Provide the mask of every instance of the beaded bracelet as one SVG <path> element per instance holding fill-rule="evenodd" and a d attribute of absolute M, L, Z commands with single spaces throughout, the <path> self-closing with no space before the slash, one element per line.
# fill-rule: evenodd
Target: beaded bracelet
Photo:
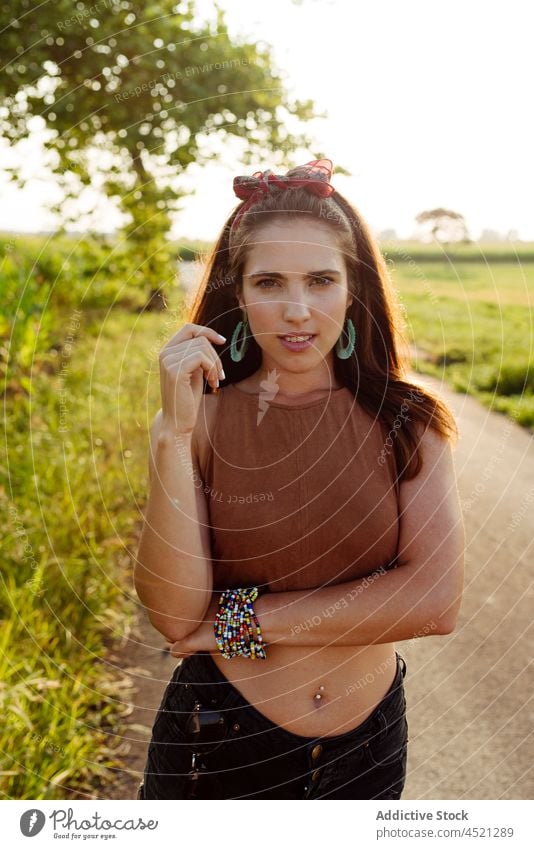
<path fill-rule="evenodd" d="M 259 591 L 257 587 L 224 590 L 221 594 L 219 601 L 219 609 L 215 616 L 214 629 L 217 646 L 223 656 L 227 659 L 237 656 L 249 657 L 253 659 L 267 659 L 260 625 L 253 608 L 253 603 L 259 595 Z M 255 638 L 251 627 L 253 621 L 258 635 Z"/>

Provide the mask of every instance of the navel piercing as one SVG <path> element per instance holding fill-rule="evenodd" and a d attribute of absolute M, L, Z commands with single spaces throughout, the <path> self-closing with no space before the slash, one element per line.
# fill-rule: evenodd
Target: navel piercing
<path fill-rule="evenodd" d="M 314 697 L 315 699 L 319 700 L 322 698 L 322 694 L 320 693 L 316 693 Z M 319 688 L 320 691 L 324 691 L 325 687 L 322 684 Z"/>

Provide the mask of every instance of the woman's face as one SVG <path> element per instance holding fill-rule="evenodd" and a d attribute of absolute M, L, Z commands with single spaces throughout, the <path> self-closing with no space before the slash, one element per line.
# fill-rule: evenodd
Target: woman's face
<path fill-rule="evenodd" d="M 243 270 L 243 290 L 239 302 L 249 321 L 250 329 L 262 351 L 262 369 L 300 374 L 316 372 L 319 381 L 324 380 L 326 363 L 333 378 L 333 349 L 342 331 L 347 309 L 353 298 L 349 291 L 345 260 L 337 245 L 335 234 L 329 226 L 299 218 L 286 223 L 282 220 L 268 224 L 256 230 Z M 314 335 L 310 343 L 285 344 L 281 336 Z"/>

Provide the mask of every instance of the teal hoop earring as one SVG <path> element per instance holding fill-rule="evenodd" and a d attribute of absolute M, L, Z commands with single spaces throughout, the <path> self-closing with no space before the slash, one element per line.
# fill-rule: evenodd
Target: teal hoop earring
<path fill-rule="evenodd" d="M 237 324 L 232 335 L 230 352 L 231 358 L 234 362 L 238 362 L 242 360 L 248 347 L 249 341 L 249 337 L 247 336 L 248 322 L 246 315 L 244 321 L 240 320 Z M 243 340 L 238 350 L 237 346 L 237 340 L 240 333 L 242 327 L 243 329 Z"/>
<path fill-rule="evenodd" d="M 343 331 L 336 343 L 335 350 L 339 359 L 348 359 L 352 354 L 355 348 L 356 334 L 353 322 L 349 316 L 346 321 L 346 331 L 349 338 L 349 344 L 345 347 L 342 346 L 341 341 L 343 335 Z"/>

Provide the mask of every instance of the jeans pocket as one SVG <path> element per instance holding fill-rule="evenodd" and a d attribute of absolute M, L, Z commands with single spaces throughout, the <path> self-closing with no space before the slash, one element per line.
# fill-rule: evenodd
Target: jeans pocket
<path fill-rule="evenodd" d="M 189 714 L 193 709 L 195 704 L 194 693 L 184 685 L 179 683 L 172 685 L 173 689 L 167 689 L 156 716 L 152 729 L 151 743 L 180 743 L 184 741 L 186 736 L 186 725 Z M 178 693 L 175 688 L 179 688 Z"/>
<path fill-rule="evenodd" d="M 147 759 L 144 770 L 142 786 L 139 798 L 146 799 L 185 799 L 189 797 L 189 781 L 188 776 L 191 770 L 191 756 L 184 746 L 176 745 L 156 745 L 152 742 L 148 748 Z"/>
<path fill-rule="evenodd" d="M 210 752 L 225 744 L 212 740 L 206 741 L 204 735 L 205 729 L 201 727 L 199 736 L 196 742 L 192 742 L 192 737 L 188 726 L 184 727 L 183 722 L 176 726 L 160 720 L 157 734 L 158 740 L 153 738 L 148 747 L 147 759 L 143 779 L 143 795 L 138 798 L 159 799 L 224 799 L 224 789 L 217 775 L 213 773 L 209 766 Z"/>
<path fill-rule="evenodd" d="M 376 767 L 391 768 L 406 761 L 407 755 L 407 741 L 403 741 L 397 744 L 390 743 L 389 745 L 370 743 L 366 748 L 366 755 L 368 763 L 371 767 Z"/>
<path fill-rule="evenodd" d="M 408 733 L 408 725 L 405 715 L 393 721 L 387 724 L 384 730 L 374 735 L 364 747 L 366 759 L 370 767 L 378 767 L 391 768 L 397 765 L 405 766 L 407 757 Z"/>
<path fill-rule="evenodd" d="M 219 747 L 227 734 L 227 726 L 223 711 L 218 710 L 219 704 L 227 704 L 228 698 L 214 700 L 206 698 L 202 685 L 189 680 L 185 670 L 178 666 L 166 688 L 152 728 L 152 733 L 148 748 L 146 764 L 140 798 L 157 799 L 212 798 L 224 798 L 223 790 L 215 776 L 210 775 L 203 762 L 204 757 Z"/>

